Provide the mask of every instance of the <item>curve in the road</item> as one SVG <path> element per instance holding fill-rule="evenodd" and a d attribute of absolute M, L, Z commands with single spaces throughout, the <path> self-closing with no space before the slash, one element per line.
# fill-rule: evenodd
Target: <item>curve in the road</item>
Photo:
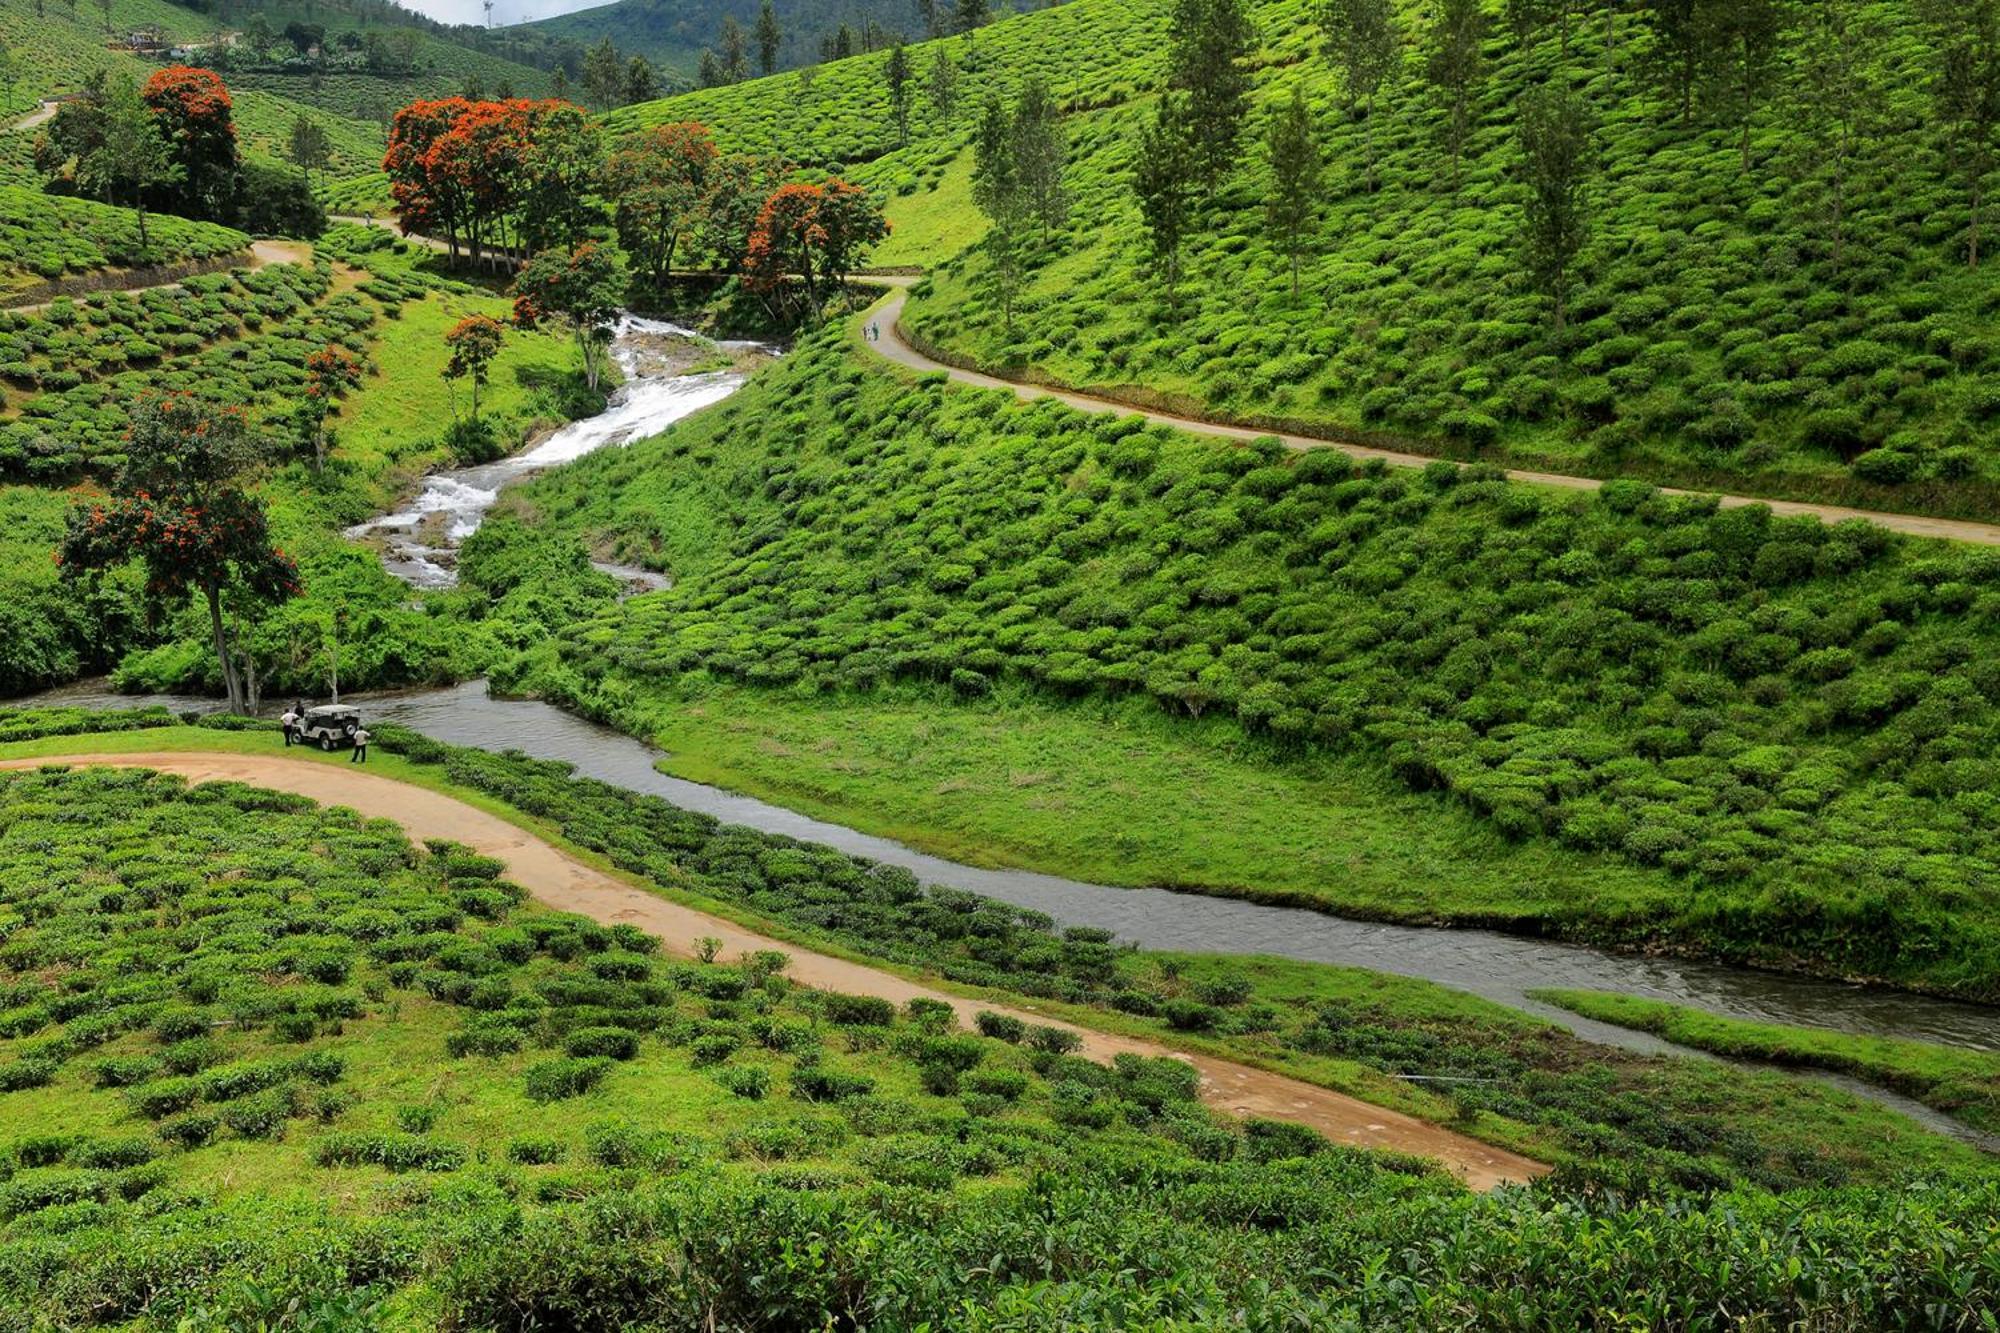
<path fill-rule="evenodd" d="M 891 289 L 883 300 L 863 315 L 880 333 L 865 345 L 885 358 L 915 371 L 947 373 L 955 382 L 1010 391 L 1023 400 L 1051 398 L 1086 412 L 1114 411 L 1196 433 L 1238 441 L 1275 438 L 1295 450 L 1334 448 L 1358 459 L 1379 459 L 1395 467 L 1423 467 L 1442 460 L 1435 457 L 1368 446 L 1348 441 L 1217 423 L 1151 409 L 1114 399 L 1006 379 L 934 360 L 913 346 L 902 332 L 900 321 L 910 287 L 917 279 L 900 275 L 858 276 L 856 280 Z M 1809 515 L 1830 523 L 1856 518 L 1914 536 L 2000 546 L 2000 524 L 1858 509 L 1829 505 L 1722 494 L 1716 496 L 1723 508 L 1765 505 L 1777 516 Z M 1537 485 L 1574 490 L 1597 490 L 1606 483 L 1601 479 L 1545 472 L 1509 470 L 1509 478 Z M 1662 486 L 1662 493 L 1676 495 L 1707 494 Z"/>
<path fill-rule="evenodd" d="M 305 264 L 311 262 L 312 246 L 304 241 L 277 239 L 259 239 L 252 242 L 247 263 L 228 265 L 230 269 L 258 270 L 274 264 L 290 263 Z M 111 285 L 74 293 L 69 299 L 81 299 L 104 293 L 134 293 L 183 287 L 188 279 L 184 277 L 160 282 L 144 282 L 127 286 Z M 48 309 L 59 297 L 30 305 L 4 307 L 11 313 L 29 315 Z"/>
<path fill-rule="evenodd" d="M 812 952 L 656 895 L 582 862 L 504 819 L 451 797 L 339 762 L 214 752 L 130 752 L 6 760 L 0 769 L 79 764 L 136 767 L 174 774 L 193 782 L 227 780 L 282 790 L 398 823 L 415 839 L 447 838 L 504 861 L 509 876 L 546 905 L 606 923 L 632 923 L 659 937 L 669 951 L 691 957 L 693 941 L 703 936 L 717 937 L 730 957 L 768 948 L 781 950 L 791 958 L 786 975 L 805 986 L 881 997 L 902 1006 L 915 997 L 945 1001 L 969 1024 L 977 1010 L 988 1009 L 1079 1032 L 1087 1056 L 1104 1062 L 1119 1053 L 1190 1058 L 1201 1074 L 1203 1100 L 1235 1115 L 1287 1120 L 1313 1127 L 1334 1142 L 1436 1159 L 1474 1189 L 1524 1182 L 1548 1171 L 1545 1165 L 1393 1110 L 1294 1079 L 1205 1056 L 1188 1057 L 1159 1044 L 1065 1024 L 1024 1009 L 971 1001 L 860 963 Z"/>

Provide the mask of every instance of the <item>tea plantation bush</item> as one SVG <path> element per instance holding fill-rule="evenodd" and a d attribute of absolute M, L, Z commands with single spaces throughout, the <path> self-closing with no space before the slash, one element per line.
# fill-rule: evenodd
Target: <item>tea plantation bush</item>
<path fill-rule="evenodd" d="M 178 288 L 59 299 L 38 313 L 0 313 L 0 379 L 23 391 L 9 419 L 0 420 L 0 474 L 40 481 L 64 479 L 85 467 L 100 471 L 116 465 L 129 401 L 145 391 L 186 391 L 272 419 L 288 416 L 304 391 L 307 357 L 329 345 L 338 344 L 365 360 L 377 307 L 351 291 L 329 297 L 330 269 L 282 263 L 259 270 L 197 276 Z"/>
<path fill-rule="evenodd" d="M 544 522 L 671 568 L 673 588 L 603 609 L 513 672 L 605 716 L 618 717 L 633 685 L 706 675 L 785 690 L 863 692 L 899 685 L 951 695 L 965 678 L 1030 687 L 1051 703 L 1086 695 L 1148 699 L 1171 717 L 1230 717 L 1276 761 L 1317 748 L 1361 757 L 1408 788 L 1474 811 L 1504 838 L 1545 840 L 1558 855 L 1619 857 L 1678 887 L 1642 905 L 1612 897 L 1569 896 L 1511 926 L 1901 982 L 1991 999 L 2000 992 L 2000 935 L 1987 809 L 2000 799 L 2000 678 L 1991 667 L 2000 626 L 2000 560 L 1987 552 L 1903 540 L 1860 521 L 1830 526 L 1617 482 L 1596 495 L 1544 491 L 1477 470 L 1392 471 L 1324 451 L 1294 457 L 1272 442 L 1231 450 L 1141 423 L 875 373 L 825 335 L 718 409 L 650 441 L 591 457 L 526 489 Z"/>
<path fill-rule="evenodd" d="M 141 252 L 136 212 L 84 199 L 51 196 L 27 187 L 0 184 L 0 298 L 9 290 L 28 288 L 38 282 L 115 266 L 166 264 L 235 254 L 247 250 L 251 239 L 239 231 L 219 225 L 164 215 L 148 217 L 149 248 Z"/>

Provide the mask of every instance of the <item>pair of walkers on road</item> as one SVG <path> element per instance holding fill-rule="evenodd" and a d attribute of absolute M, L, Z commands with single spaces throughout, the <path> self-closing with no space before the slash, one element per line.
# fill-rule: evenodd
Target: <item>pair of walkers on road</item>
<path fill-rule="evenodd" d="M 331 705 L 308 710 L 302 701 L 296 700 L 280 717 L 285 746 L 302 745 L 316 739 L 321 749 L 330 751 L 340 744 L 351 746 L 350 762 L 365 764 L 372 733 L 361 725 L 358 710 L 349 706 Z"/>

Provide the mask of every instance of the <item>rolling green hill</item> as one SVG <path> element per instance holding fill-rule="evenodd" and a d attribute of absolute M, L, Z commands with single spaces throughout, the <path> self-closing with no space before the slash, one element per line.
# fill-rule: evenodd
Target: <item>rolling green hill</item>
<path fill-rule="evenodd" d="M 643 55 L 664 73 L 671 74 L 684 84 L 693 82 L 701 51 L 719 49 L 721 28 L 726 17 L 738 20 L 749 43 L 749 60 L 755 69 L 758 57 L 752 30 L 759 16 L 761 0 L 620 0 L 521 25 L 508 31 L 541 32 L 590 46 L 607 37 L 623 52 Z M 778 68 L 787 69 L 820 61 L 820 43 L 845 24 L 858 35 L 871 24 L 887 33 L 921 38 L 922 22 L 911 0 L 776 0 L 773 6 L 783 34 Z"/>
<path fill-rule="evenodd" d="M 1859 976 L 1988 998 L 2000 995 L 2000 900 L 1980 812 L 1995 798 L 2000 682 L 1991 668 L 1999 565 L 1990 553 L 1899 539 L 1859 521 L 1832 527 L 1619 483 L 1594 496 L 1551 491 L 1441 464 L 1420 474 L 1267 444 L 1243 449 L 1004 394 L 911 383 L 834 331 L 815 339 L 728 403 L 651 441 L 588 458 L 526 487 L 522 503 L 543 525 L 672 572 L 673 589 L 610 607 L 534 655 L 521 678 L 645 734 L 672 727 L 713 688 L 760 697 L 803 733 L 779 743 L 791 784 L 850 817 L 889 810 L 1044 866 L 1306 901 L 1371 916 L 1481 923 Z M 1006 712 L 1024 730 L 1058 728 L 1072 753 L 1042 755 L 1040 781 L 941 802 L 928 766 L 854 765 L 855 744 L 889 760 L 903 705 L 945 716 Z M 1192 815 L 1175 746 L 1225 753 L 1249 771 L 1298 779 L 1255 813 Z M 1320 825 L 1330 808 L 1367 809 L 1367 833 Z M 718 767 L 740 784 L 746 762 L 723 757 Z"/>
<path fill-rule="evenodd" d="M 1939 59 L 1914 6 L 1882 0 L 1856 9 L 1857 89 L 1867 121 L 1849 161 L 1830 163 L 1799 76 L 1774 77 L 1745 134 L 1735 118 L 1713 108 L 1683 124 L 1653 77 L 1652 38 L 1638 19 L 1580 16 L 1568 41 L 1518 38 L 1492 5 L 1460 177 L 1454 189 L 1438 100 L 1423 78 L 1426 5 L 1399 7 L 1404 46 L 1371 125 L 1353 115 L 1302 0 L 1258 2 L 1250 113 L 1233 172 L 1198 193 L 1179 310 L 1153 272 L 1130 179 L 1133 145 L 1164 77 L 1166 0 L 1081 3 L 1015 19 L 950 49 L 961 70 L 961 107 L 945 118 L 918 99 L 910 147 L 895 150 L 879 55 L 825 68 L 807 89 L 786 77 L 625 110 L 614 125 L 701 118 L 746 147 L 782 147 L 807 165 L 844 169 L 895 197 L 891 217 L 926 236 L 932 265 L 981 235 L 959 158 L 982 100 L 1039 71 L 1068 110 L 1070 226 L 1035 254 L 1010 337 L 980 253 L 945 262 L 933 294 L 912 304 L 907 324 L 930 348 L 955 359 L 1219 416 L 1553 469 L 1965 515 L 1991 513 L 2000 490 L 2000 288 L 1964 263 L 1966 192 L 1928 93 Z M 1588 224 L 1567 331 L 1558 337 L 1521 261 L 1518 108 L 1524 90 L 1553 81 L 1576 90 L 1596 125 L 1584 208 Z M 1300 87 L 1327 163 L 1297 300 L 1265 216 L 1264 122 Z M 1829 206 L 1836 172 L 1843 190 L 1842 263 L 1835 269 Z M 1790 70 L 1806 43 L 1795 8 L 1778 48 Z M 1370 192 L 1365 160 L 1372 139 L 1380 188 Z M 891 242 L 880 262 L 918 257 Z M 920 75 L 932 53 L 912 51 Z"/>

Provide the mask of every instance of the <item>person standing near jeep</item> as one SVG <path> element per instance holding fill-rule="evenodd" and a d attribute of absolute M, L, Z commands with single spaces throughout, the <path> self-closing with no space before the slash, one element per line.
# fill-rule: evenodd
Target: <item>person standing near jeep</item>
<path fill-rule="evenodd" d="M 353 751 L 350 758 L 351 763 L 366 763 L 367 747 L 372 735 L 365 727 L 357 727 L 352 734 Z"/>
<path fill-rule="evenodd" d="M 280 718 L 286 748 L 290 748 L 295 742 L 295 733 L 303 713 L 296 701 Z"/>

